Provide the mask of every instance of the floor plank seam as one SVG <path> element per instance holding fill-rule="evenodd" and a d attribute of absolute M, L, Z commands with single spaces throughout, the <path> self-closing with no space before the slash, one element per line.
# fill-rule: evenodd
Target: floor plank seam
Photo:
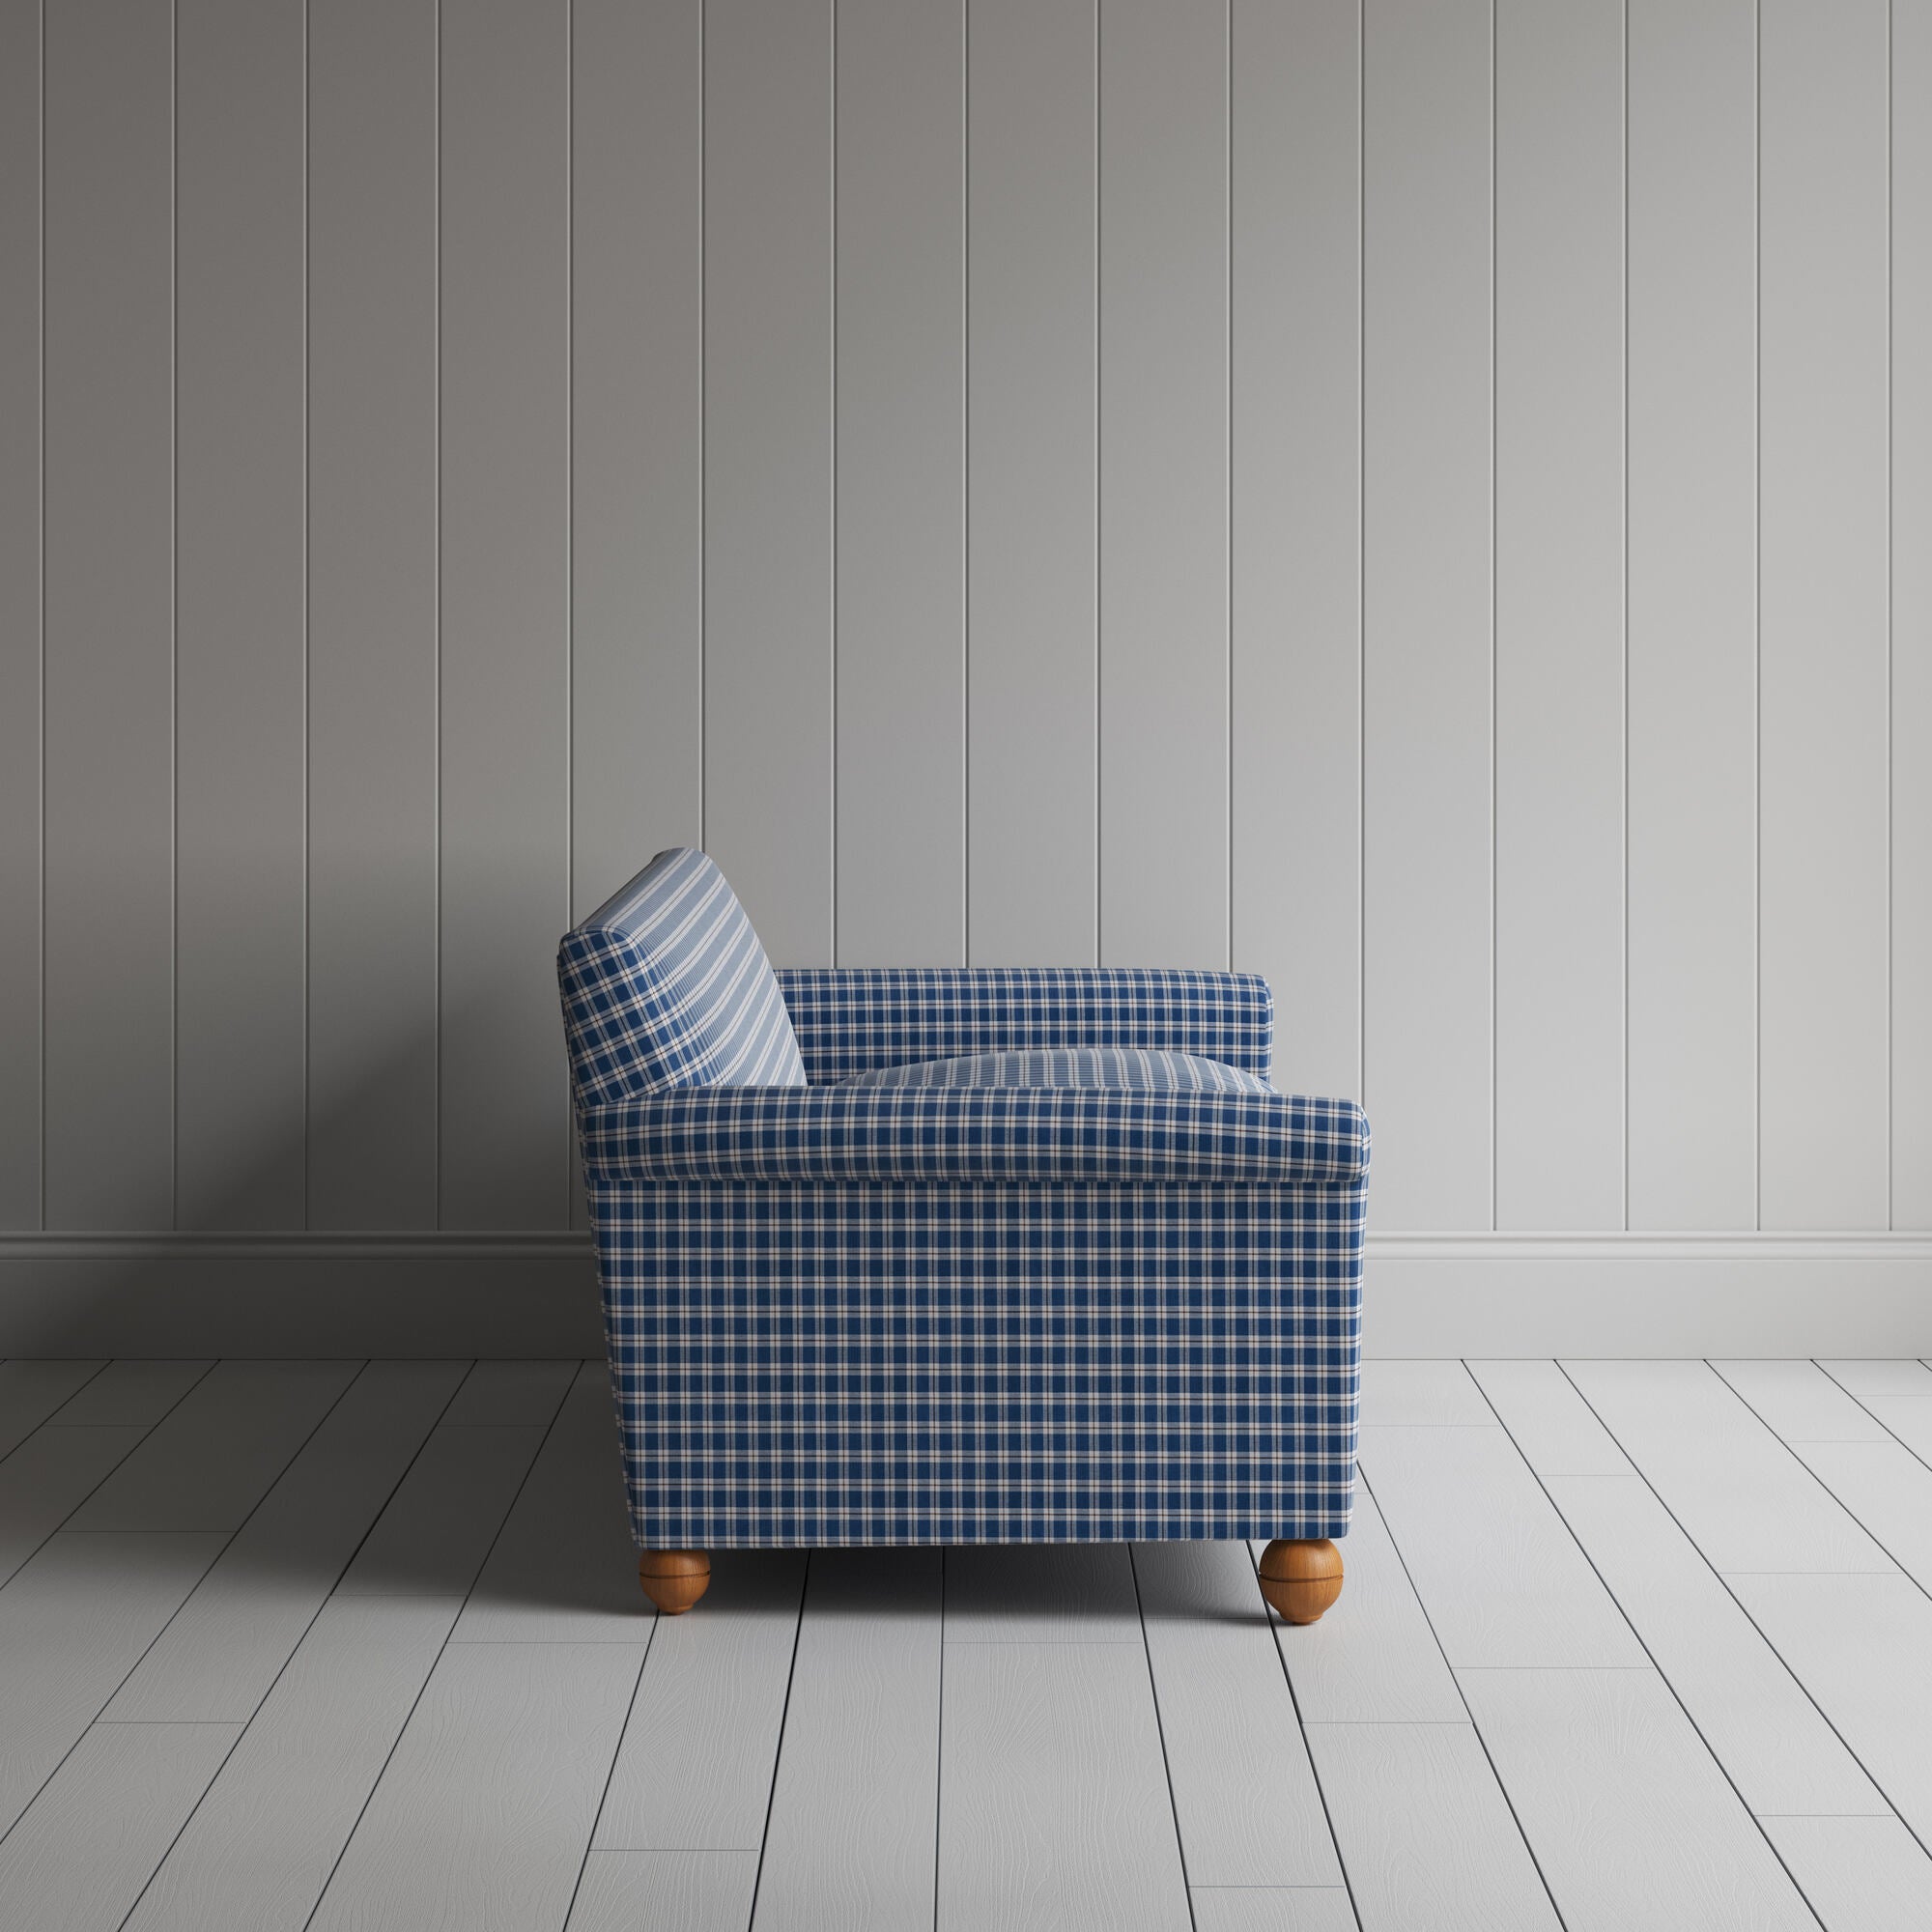
<path fill-rule="evenodd" d="M 1932 1600 L 1932 1587 L 1916 1577 L 1893 1553 L 1849 1503 L 1835 1492 L 1820 1473 L 1809 1464 L 1794 1445 L 1786 1441 L 1752 1404 L 1726 1380 L 1711 1362 L 1707 1360 L 1703 1364 L 1758 1423 L 1820 1492 L 1859 1526 L 1877 1548 L 1893 1562 L 1896 1571 L 1907 1577 L 1928 1600 Z M 1884 1573 L 1842 1572 L 1836 1574 L 1889 1574 Z M 1785 1574 L 1734 1572 L 1727 1574 Z"/>
<path fill-rule="evenodd" d="M 1395 1555 L 1466 1714 L 1471 1728 L 1520 1839 L 1558 1923 L 1567 1932 L 1567 1922 L 1541 1862 L 1524 1828 L 1515 1803 L 1495 1764 L 1488 1743 L 1468 1704 L 1453 1662 L 1449 1660 L 1434 1619 L 1408 1567 L 1394 1527 L 1377 1500 L 1377 1508 L 1382 1519 Z M 1358 1463 L 1357 1479 L 1374 1498 L 1374 1486 Z M 1466 1362 L 1459 1364 L 1468 1376 Z"/>
<path fill-rule="evenodd" d="M 1747 1804 L 1731 1772 L 1712 1745 L 1675 1683 L 1660 1665 L 1650 1646 L 1584 1544 L 1540 1472 L 1536 1470 L 1489 1393 L 1471 1373 L 1471 1380 L 1475 1382 L 1523 1463 L 1592 1573 L 1650 1662 L 1651 1672 L 1662 1683 L 1710 1760 L 1731 1791 L 1744 1814 L 1749 1819 L 1795 1891 L 1824 1932 L 1824 1920 L 1776 1846 Z M 1634 1469 L 1638 1467 L 1628 1447 L 1620 1441 L 1599 1414 L 1598 1418 L 1614 1443 L 1631 1462 Z M 1707 1361 L 1706 1366 L 1721 1384 L 1724 1380 Z"/>
<path fill-rule="evenodd" d="M 421 1706 L 426 1691 L 450 1646 L 450 1640 L 498 1542 L 562 1414 L 566 1401 L 560 1400 L 497 1526 L 450 1625 L 441 1641 L 380 1766 L 335 1856 L 315 1899 L 303 1920 L 303 1932 L 308 1931 L 327 1897 L 328 1891 L 403 1740 Z M 474 1371 L 477 1360 L 472 1359 L 470 1369 L 459 1381 L 452 1402 Z M 435 1433 L 434 1427 L 425 1436 L 425 1444 Z"/>
<path fill-rule="evenodd" d="M 1308 1726 L 1281 1641 L 1281 1630 L 1275 1623 L 1272 1611 L 1264 1599 L 1263 1608 L 1268 1619 L 1268 1632 L 1288 1691 L 1308 1764 L 1342 1878 L 1350 1912 L 1359 1932 L 1363 1932 L 1361 1915 L 1348 1862 L 1334 1820 L 1333 1812 L 1318 1760 L 1307 1736 Z M 1255 1576 L 1257 1596 L 1261 1596 L 1258 1565 L 1251 1545 L 1247 1548 L 1249 1566 Z"/>
<path fill-rule="evenodd" d="M 564 1916 L 563 1928 L 567 1932 L 580 1895 L 624 1740 L 636 1710 L 639 1691 L 662 1618 L 653 1605 L 651 1631 L 645 1642 L 633 1682 L 624 1720 L 616 1731 L 617 1744 L 606 1772 L 604 1786 L 592 1814 L 590 1829 L 579 1865 L 579 1870 Z"/>
<path fill-rule="evenodd" d="M 785 1688 L 772 1765 L 764 1823 L 760 1834 L 757 1865 L 754 1877 L 747 1927 L 754 1925 L 770 1834 L 771 1816 L 777 1794 L 780 1767 L 782 1760 L 804 1615 L 810 1596 L 812 1552 L 808 1549 L 802 1577 Z"/>
<path fill-rule="evenodd" d="M 111 1367 L 115 1357 L 100 1362 L 98 1367 L 56 1405 L 55 1408 L 27 1430 L 16 1442 L 0 1454 L 1 1466 L 42 1429 L 50 1425 L 60 1410 L 71 1403 Z M 27 1358 L 8 1358 L 24 1362 Z M 6 1362 L 0 1362 L 0 1367 L 4 1367 Z"/>
<path fill-rule="evenodd" d="M 139 1909 L 142 1899 L 146 1896 L 176 1848 L 188 1830 L 230 1760 L 247 1737 L 254 1722 L 294 1662 L 321 1615 L 332 1597 L 336 1583 L 332 1582 L 323 1596 L 317 1607 L 280 1665 L 275 1671 L 246 1719 L 242 1720 L 234 1742 L 201 1794 L 185 1817 L 180 1828 L 141 1887 L 122 1922 L 124 1926 Z M 371 1515 L 369 1524 L 342 1566 L 337 1570 L 335 1582 L 339 1582 L 355 1554 L 365 1542 L 412 1467 L 430 1438 L 440 1424 L 440 1420 L 474 1367 L 474 1359 L 458 1379 L 448 1398 L 430 1424 L 416 1449 L 407 1461 L 397 1479 Z M 294 1466 L 302 1452 L 320 1430 L 337 1405 L 330 1405 L 329 1408 L 318 1422 L 316 1428 L 289 1459 L 282 1471 L 265 1492 L 258 1508 L 265 1504 L 280 1482 Z M 375 1358 L 364 1361 L 362 1367 L 345 1387 L 338 1402 L 346 1400 L 350 1392 L 361 1379 Z M 230 1542 L 211 1564 L 202 1580 L 206 1580 L 207 1575 L 212 1573 L 233 1542 L 232 1537 Z M 199 1581 L 184 1600 L 181 1607 L 185 1608 L 201 1586 Z M 238 1539 L 242 1532 L 239 1527 L 235 1534 Z M 209 1373 L 213 1373 L 217 1364 L 212 1364 Z M 107 1720 L 97 1719 L 97 1724 Z M 213 1721 L 234 1721 L 230 1720 L 209 1720 Z M 143 1721 L 139 1720 L 120 1720 L 125 1721 Z M 109 1707 L 103 1704 L 103 1710 Z"/>
<path fill-rule="evenodd" d="M 1130 1578 L 1133 1584 L 1137 1617 L 1140 1626 L 1141 1643 L 1161 1756 L 1163 1776 L 1169 1799 L 1169 1814 L 1172 1821 L 1191 1932 L 1195 1932 L 1196 1923 L 1187 1870 L 1186 1845 L 1181 1828 L 1160 1703 L 1159 1690 L 1153 1667 L 1134 1548 L 1131 1543 L 1126 1546 Z"/>
<path fill-rule="evenodd" d="M 943 1842 L 944 1792 L 946 1617 L 949 1548 L 941 1546 L 940 1552 L 939 1629 L 937 1650 L 936 1705 L 934 1735 L 934 1807 L 932 1916 L 934 1932 L 938 1932 L 940 1916 Z"/>
<path fill-rule="evenodd" d="M 219 1364 L 211 1361 L 206 1369 L 192 1381 L 148 1425 L 62 1425 L 68 1427 L 107 1426 L 126 1426 L 142 1427 L 142 1434 L 83 1495 L 77 1498 L 59 1522 L 50 1527 L 35 1546 L 21 1557 L 13 1574 L 16 1577 L 55 1536 L 64 1532 L 64 1526 L 121 1467 L 147 1442 L 154 1433 L 213 1370 Z M 0 1460 L 0 1466 L 14 1454 L 22 1449 L 43 1429 L 54 1427 L 61 1409 L 57 1408 Z M 116 1365 L 121 1358 L 110 1358 L 68 1397 L 60 1407 L 65 1408 L 85 1390 Z M 85 1534 L 90 1532 L 65 1532 L 69 1534 Z"/>
<path fill-rule="evenodd" d="M 1928 1857 L 1932 1857 L 1932 1847 L 1898 1811 L 1895 1802 L 1814 1694 L 1752 1613 L 1747 1604 L 1731 1588 L 1725 1572 L 1719 1570 L 1643 1469 L 1632 1459 L 1633 1467 L 1664 1513 L 1684 1536 L 1688 1544 L 1720 1583 L 1747 1620 L 1757 1633 L 1771 1654 L 1776 1657 L 1799 1690 L 1811 1705 L 1850 1757 L 1900 1819 L 1905 1828 Z M 1611 1439 L 1622 1450 L 1623 1445 L 1589 1397 L 1569 1374 L 1563 1359 L 1557 1358 L 1556 1366 Z M 1808 1573 L 1754 1573 L 1736 1572 L 1728 1574 L 1812 1574 Z M 1893 1574 L 1859 1572 L 1850 1574 Z"/>
<path fill-rule="evenodd" d="M 325 1408 L 312 1427 L 291 1452 L 281 1468 L 264 1490 L 262 1494 L 243 1516 L 241 1522 L 227 1533 L 219 1548 L 215 1550 L 191 1588 L 185 1593 L 180 1602 L 115 1685 L 112 1690 L 97 1709 L 95 1714 L 73 1743 L 37 1787 L 33 1796 L 6 1831 L 0 1833 L 0 1846 L 4 1844 L 26 1817 L 49 1784 L 100 1719 L 100 1714 L 106 1710 L 141 1664 L 166 1634 L 206 1578 L 231 1548 L 268 1497 L 288 1468 L 306 1447 L 369 1366 L 370 1358 L 363 1358 L 333 1400 Z M 220 1358 L 212 1363 L 209 1370 L 186 1389 L 177 1403 L 173 1404 L 154 1427 L 158 1429 L 167 1416 L 172 1414 L 220 1365 Z M 142 1439 L 142 1444 L 151 1439 L 155 1430 L 150 1430 Z M 176 1533 L 157 1531 L 151 1533 L 158 1535 Z M 235 1744 L 239 1744 L 242 1733 L 238 1732 Z M 230 1753 L 224 1755 L 223 1764 L 227 1762 L 227 1755 L 232 1755 L 233 1745 Z M 133 1446 L 137 1449 L 142 1445 L 138 1442 Z M 119 1532 L 99 1532 L 102 1534 L 111 1534 Z"/>

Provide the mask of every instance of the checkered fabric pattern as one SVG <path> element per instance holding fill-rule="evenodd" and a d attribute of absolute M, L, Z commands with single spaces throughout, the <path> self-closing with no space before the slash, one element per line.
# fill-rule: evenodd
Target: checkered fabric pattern
<path fill-rule="evenodd" d="M 823 1085 L 884 1067 L 980 1054 L 1081 1048 L 1122 1048 L 1201 1056 L 1267 1079 L 1271 1069 L 1272 1004 L 1267 982 L 1256 976 L 1188 970 L 1025 968 L 1019 969 L 781 969 L 778 975 L 810 1084 Z"/>
<path fill-rule="evenodd" d="M 1350 1103 L 1278 1095 L 1267 1087 L 1272 1008 L 1262 980 L 1207 973 L 788 971 L 781 974 L 811 1088 L 611 1085 L 601 1061 L 606 1032 L 648 1027 L 647 1014 L 600 1013 L 598 1028 L 573 1028 L 581 1129 L 634 1533 L 647 1548 L 1334 1536 L 1347 1530 L 1353 1480 L 1367 1125 Z"/>
<path fill-rule="evenodd" d="M 806 1076 L 785 1005 L 762 947 L 724 877 L 706 854 L 681 847 L 658 854 L 646 868 L 563 938 L 558 966 L 575 1089 L 582 1106 L 634 1092 L 691 1086 L 803 1087 Z"/>
<path fill-rule="evenodd" d="M 1260 1075 L 1198 1055 L 1115 1047 L 980 1054 L 881 1067 L 848 1077 L 842 1086 L 994 1088 L 1036 1087 L 1270 1094 L 1270 1084 Z"/>
<path fill-rule="evenodd" d="M 1342 1536 L 1350 1519 L 1356 1432 L 1363 1186 L 1037 1183 L 954 1184 L 639 1183 L 592 1178 L 589 1183 L 634 1535 L 641 1548 L 703 1548 Z"/>
<path fill-rule="evenodd" d="M 1369 1149 L 1367 1122 L 1352 1102 L 1274 1094 L 1035 1087 L 841 1086 L 825 1089 L 685 1088 L 650 1094 L 582 1111 L 580 1122 L 584 1169 L 600 1179 L 622 1181 L 714 1180 L 825 1182 L 948 1180 L 1218 1180 L 1255 1184 L 1355 1185 L 1366 1174 Z"/>

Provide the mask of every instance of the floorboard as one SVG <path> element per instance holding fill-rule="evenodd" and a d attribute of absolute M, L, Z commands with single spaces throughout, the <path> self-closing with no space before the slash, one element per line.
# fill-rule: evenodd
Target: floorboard
<path fill-rule="evenodd" d="M 803 1553 L 720 1551 L 712 1555 L 712 1581 L 697 1610 L 673 1618 L 659 1618 L 593 1839 L 597 1850 L 756 1850 L 762 1841 L 799 1626 L 807 1565 Z"/>
<path fill-rule="evenodd" d="M 1696 1544 L 1719 1571 L 1887 1572 L 1892 1563 L 1793 1454 L 1713 1370 L 1701 1362 L 1592 1361 L 1565 1363 L 1567 1374 Z"/>
<path fill-rule="evenodd" d="M 588 1855 L 566 1932 L 743 1932 L 750 1918 L 758 1876 L 758 1856 L 755 1852 L 593 1851 Z"/>
<path fill-rule="evenodd" d="M 1377 1427 L 1361 1432 L 1360 1465 L 1452 1666 L 1643 1667 L 1648 1660 L 1539 1482 L 1499 1424 L 1452 1429 Z"/>
<path fill-rule="evenodd" d="M 1553 1360 L 1471 1361 L 1467 1366 L 1530 1468 L 1541 1477 L 1634 1474 L 1632 1464 Z"/>
<path fill-rule="evenodd" d="M 148 1432 L 140 1426 L 62 1428 L 43 1425 L 0 1463 L 0 1584 L 4 1584 L 134 1448 Z"/>
<path fill-rule="evenodd" d="M 1304 1721 L 1465 1722 L 1466 1710 L 1429 1621 L 1369 1488 L 1357 1481 L 1351 1528 L 1340 1546 L 1345 1565 L 1344 1590 L 1336 1608 L 1314 1625 L 1296 1628 L 1276 1621 L 1273 1634 Z M 1250 1551 L 1258 1560 L 1263 1545 Z"/>
<path fill-rule="evenodd" d="M 210 1359 L 113 1360 L 47 1419 L 53 1427 L 157 1425 L 216 1365 Z"/>
<path fill-rule="evenodd" d="M 637 1653 L 618 1644 L 452 1644 L 443 1651 L 310 1922 L 320 1932 L 415 1932 L 430 1926 L 561 1926 L 566 1919 L 639 1667 Z"/>
<path fill-rule="evenodd" d="M 254 1713 L 424 1442 L 463 1372 L 458 1362 L 371 1363 L 324 1420 L 110 1704 L 105 1716 L 118 1720 L 247 1720 Z"/>
<path fill-rule="evenodd" d="M 1861 1403 L 1891 1435 L 1913 1451 L 1922 1463 L 1932 1463 L 1932 1396 L 1874 1396 L 1861 1397 Z"/>
<path fill-rule="evenodd" d="M 1773 1360 L 1714 1360 L 1710 1365 L 1768 1427 L 1786 1444 L 1884 1440 L 1885 1432 L 1872 1415 L 1812 1361 L 1776 1359 Z"/>
<path fill-rule="evenodd" d="M 1395 1359 L 1375 1359 L 1362 1363 L 1360 1416 L 1361 1425 L 1453 1426 L 1492 1426 L 1495 1418 L 1464 1365 L 1456 1361 Z"/>
<path fill-rule="evenodd" d="M 443 1420 L 453 1426 L 494 1426 L 514 1425 L 547 1427 L 554 1418 L 563 1399 L 580 1376 L 581 1363 L 574 1359 L 476 1361 L 470 1369 Z M 595 1366 L 608 1394 L 608 1378 L 601 1362 Z"/>
<path fill-rule="evenodd" d="M 68 1528 L 77 1532 L 233 1531 L 241 1525 L 361 1368 L 360 1362 L 223 1361 L 198 1381 L 71 1519 Z"/>
<path fill-rule="evenodd" d="M 61 1534 L 54 1536 L 0 1591 L 0 1833 L 9 1830 L 95 1719 L 120 1684 L 213 1560 L 225 1540 L 220 1534 Z"/>
<path fill-rule="evenodd" d="M 654 1614 L 638 1582 L 615 1426 L 606 1371 L 600 1362 L 578 1372 L 460 1618 L 452 1641 L 649 1642 Z"/>
<path fill-rule="evenodd" d="M 1728 1579 L 1735 1594 L 1862 1765 L 1886 1799 L 1924 1843 L 1932 1841 L 1932 1600 L 1907 1577 L 1892 1575 L 1746 1575 Z"/>
<path fill-rule="evenodd" d="M 1133 1553 L 1167 1768 L 1190 1888 L 1298 1888 L 1339 1886 L 1343 1876 L 1246 1545 L 1222 1543 L 1139 1545 Z"/>
<path fill-rule="evenodd" d="M 0 1925 L 230 1932 L 471 1924 L 557 1932 L 877 1932 L 1106 1926 L 1108 1932 L 1482 1932 L 1690 1925 L 1902 1932 L 1932 1914 L 1932 1370 L 1918 1362 L 1402 1362 L 1367 1364 L 1361 1473 L 1340 1603 L 1314 1627 L 1287 1627 L 1260 1603 L 1252 1545 L 715 1552 L 712 1589 L 689 1617 L 657 1618 L 638 1588 L 606 1373 L 580 1362 L 0 1364 L 0 1418 L 32 1418 L 0 1460 Z"/>
<path fill-rule="evenodd" d="M 0 1363 L 0 1457 L 4 1457 L 28 1436 L 92 1378 L 107 1366 L 105 1360 L 9 1360 Z"/>
<path fill-rule="evenodd" d="M 1143 1643 L 1132 1568 L 1125 1544 L 1064 1545 L 961 1547 L 950 1554 L 947 1580 L 947 1644 L 984 1642 Z"/>
<path fill-rule="evenodd" d="M 1195 1887 L 1190 1891 L 1195 1932 L 1356 1932 L 1357 1920 L 1348 1891 L 1342 1888 L 1226 1889 Z"/>
<path fill-rule="evenodd" d="M 1932 1923 L 1932 1859 L 1896 1818 L 1776 1817 L 1763 1821 L 1770 1839 L 1828 1932 L 1921 1932 Z"/>
<path fill-rule="evenodd" d="M 1473 1725 L 1464 1723 L 1310 1723 L 1307 1731 L 1363 1932 L 1558 1932 L 1559 1921 Z"/>
<path fill-rule="evenodd" d="M 870 1549 L 815 1552 L 808 1581 L 759 1878 L 754 1932 L 899 1932 L 932 1922 L 937 1829 L 942 1634 L 942 1553 L 936 1549 Z"/>
<path fill-rule="evenodd" d="M 1932 1590 L 1932 1469 L 1907 1447 L 1890 1438 L 1881 1441 L 1821 1441 L 1793 1445 L 1804 1463 L 1898 1566 L 1924 1587 Z"/>
<path fill-rule="evenodd" d="M 119 1925 L 240 1735 L 239 1724 L 96 1724 L 85 1735 L 0 1847 L 0 1925 L 43 1932 L 93 1932 Z"/>
<path fill-rule="evenodd" d="M 1548 1487 L 1558 1506 L 1710 1747 L 1754 1813 L 1862 1814 L 1884 1811 L 1884 1801 L 1772 1646 L 1640 1477 L 1551 1479 Z"/>
<path fill-rule="evenodd" d="M 1110 1643 L 982 1643 L 948 1644 L 941 1753 L 938 1925 L 945 1932 L 1188 1932 L 1190 1918 L 1145 1654 L 1138 1646 Z"/>
<path fill-rule="evenodd" d="M 1754 1822 L 1664 1683 L 1655 1671 L 1501 1669 L 1458 1672 L 1476 1723 L 1569 1932 L 1669 1932 L 1691 1925 L 1703 1932 L 1810 1932 L 1812 1918 Z"/>
<path fill-rule="evenodd" d="M 546 1434 L 542 1425 L 480 1428 L 439 1425 L 431 1434 L 335 1588 L 342 1595 L 466 1595 L 478 1576 L 528 1473 Z"/>
<path fill-rule="evenodd" d="M 1851 1394 L 1862 1400 L 1865 1396 L 1932 1396 L 1932 1370 L 1921 1361 L 1903 1359 L 1860 1360 L 1854 1359 L 1823 1359 L 1818 1365 Z"/>
<path fill-rule="evenodd" d="M 1625 1474 L 1544 1474 L 1543 1481 L 1568 1525 L 1710 1747 L 1753 1811 L 1861 1813 L 1884 1809 L 1879 1794 L 1700 1552 L 1612 1443 L 1607 1456 L 1587 1452 L 1609 1441 L 1578 1391 L 1551 1363 L 1512 1365 L 1548 1371 L 1548 1375 L 1489 1378 L 1487 1365 L 1479 1372 L 1507 1428 L 1554 1448 L 1548 1462 L 1620 1464 Z"/>
<path fill-rule="evenodd" d="M 305 1925 L 445 1642 L 459 1607 L 457 1598 L 333 1599 L 320 1613 L 128 1920 L 128 1932 L 299 1932 Z"/>

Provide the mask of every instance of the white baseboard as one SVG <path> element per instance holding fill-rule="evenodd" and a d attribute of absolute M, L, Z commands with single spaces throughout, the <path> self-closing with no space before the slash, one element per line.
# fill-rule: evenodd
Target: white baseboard
<path fill-rule="evenodd" d="M 1691 1234 L 1664 1236 L 1619 1234 L 1370 1235 L 1365 1274 L 1365 1352 L 1382 1356 L 1918 1356 L 1932 1352 L 1932 1236 L 1917 1234 Z"/>
<path fill-rule="evenodd" d="M 602 1338 L 588 1236 L 565 1234 L 428 1234 L 0 1235 L 0 1355 L 572 1355 L 597 1353 Z M 1378 1356 L 1717 1355 L 1932 1355 L 1932 1235 L 1371 1234 L 1367 1249 L 1365 1350 Z"/>

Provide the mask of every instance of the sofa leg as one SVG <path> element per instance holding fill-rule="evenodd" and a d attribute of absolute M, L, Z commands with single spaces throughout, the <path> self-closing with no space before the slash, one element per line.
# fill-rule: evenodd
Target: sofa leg
<path fill-rule="evenodd" d="M 1268 1543 L 1259 1565 L 1260 1586 L 1264 1599 L 1288 1623 L 1308 1624 L 1317 1621 L 1340 1595 L 1345 1574 L 1341 1552 L 1330 1540 L 1278 1539 Z"/>
<path fill-rule="evenodd" d="M 709 1554 L 701 1550 L 645 1550 L 639 1553 L 639 1572 L 641 1587 L 662 1614 L 676 1615 L 691 1609 L 704 1594 L 710 1579 Z"/>

